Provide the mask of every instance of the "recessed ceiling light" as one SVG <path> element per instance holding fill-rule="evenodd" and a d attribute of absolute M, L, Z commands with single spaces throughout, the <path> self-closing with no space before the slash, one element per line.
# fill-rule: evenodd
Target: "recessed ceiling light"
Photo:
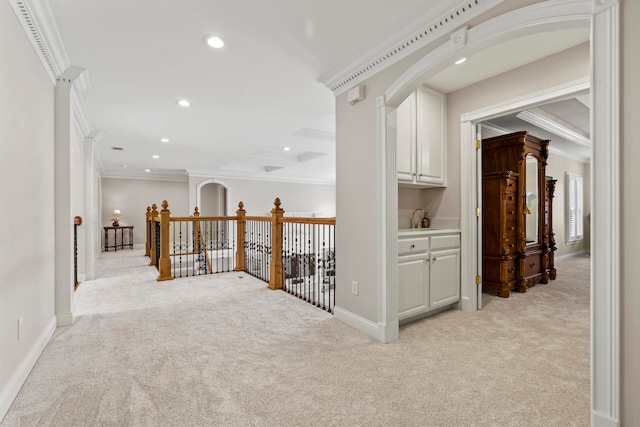
<path fill-rule="evenodd" d="M 466 58 L 461 58 L 454 62 L 455 65 L 459 65 L 465 62 L 466 60 Z"/>
<path fill-rule="evenodd" d="M 218 49 L 223 47 L 224 46 L 224 42 L 219 36 L 211 35 L 206 35 L 203 40 L 206 44 L 214 48 Z"/>
<path fill-rule="evenodd" d="M 153 155 L 152 158 L 155 159 L 159 159 L 159 155 Z"/>
<path fill-rule="evenodd" d="M 171 141 L 167 138 L 161 138 L 160 141 L 164 143 L 168 143 Z"/>
<path fill-rule="evenodd" d="M 126 165 L 121 165 L 121 168 L 126 168 Z"/>
<path fill-rule="evenodd" d="M 150 169 L 145 169 L 145 172 L 150 172 Z"/>
<path fill-rule="evenodd" d="M 191 106 L 191 102 L 185 99 L 182 99 L 177 102 L 180 106 L 185 107 L 189 107 Z"/>
<path fill-rule="evenodd" d="M 290 147 L 284 147 L 284 151 L 290 151 Z"/>

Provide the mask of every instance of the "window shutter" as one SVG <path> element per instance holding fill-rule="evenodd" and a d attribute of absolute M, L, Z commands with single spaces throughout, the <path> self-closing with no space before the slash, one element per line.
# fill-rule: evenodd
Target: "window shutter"
<path fill-rule="evenodd" d="M 567 227 L 566 231 L 567 237 L 567 241 L 570 242 L 581 240 L 583 236 L 583 180 L 582 176 L 577 175 L 570 173 L 566 174 L 567 182 L 567 196 L 566 194 L 567 207 L 566 211 L 567 215 Z"/>

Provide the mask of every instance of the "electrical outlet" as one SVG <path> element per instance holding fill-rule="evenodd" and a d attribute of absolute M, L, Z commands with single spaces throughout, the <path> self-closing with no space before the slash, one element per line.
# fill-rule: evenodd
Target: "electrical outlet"
<path fill-rule="evenodd" d="M 359 292 L 359 286 L 358 281 L 352 281 L 352 294 L 357 296 Z"/>
<path fill-rule="evenodd" d="M 21 316 L 18 320 L 18 339 L 19 341 L 22 337 L 23 333 L 23 319 Z"/>

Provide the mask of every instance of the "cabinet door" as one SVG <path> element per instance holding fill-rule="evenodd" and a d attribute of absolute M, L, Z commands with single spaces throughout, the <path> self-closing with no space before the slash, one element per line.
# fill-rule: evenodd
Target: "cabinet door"
<path fill-rule="evenodd" d="M 430 303 L 429 308 L 432 309 L 458 302 L 460 297 L 460 249 L 453 249 L 451 250 L 431 252 L 430 281 Z"/>
<path fill-rule="evenodd" d="M 396 109 L 396 126 L 395 135 L 397 156 L 397 173 L 399 181 L 411 183 L 414 179 L 416 172 L 416 151 L 415 102 L 416 96 L 414 92 Z"/>
<path fill-rule="evenodd" d="M 427 253 L 398 257 L 398 319 L 402 320 L 412 316 L 426 312 L 428 310 L 429 298 L 429 290 L 428 286 L 429 274 L 429 258 Z"/>
<path fill-rule="evenodd" d="M 446 186 L 446 164 L 445 137 L 445 119 L 446 115 L 444 94 L 422 87 L 417 90 L 416 107 L 416 136 L 417 158 L 417 182 L 431 184 L 435 186 Z"/>

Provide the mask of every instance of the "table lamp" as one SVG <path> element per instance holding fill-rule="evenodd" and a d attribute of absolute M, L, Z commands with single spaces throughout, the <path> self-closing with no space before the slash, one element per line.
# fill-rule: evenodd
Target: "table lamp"
<path fill-rule="evenodd" d="M 113 223 L 111 224 L 114 226 L 119 226 L 119 216 L 121 213 L 122 212 L 118 209 L 116 209 L 113 214 L 114 216 L 112 219 Z"/>

